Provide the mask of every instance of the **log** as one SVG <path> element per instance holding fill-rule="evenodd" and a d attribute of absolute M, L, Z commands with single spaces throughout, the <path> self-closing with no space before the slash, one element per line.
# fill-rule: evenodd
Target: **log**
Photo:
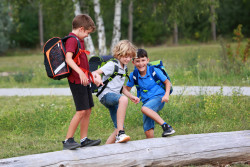
<path fill-rule="evenodd" d="M 145 140 L 132 141 L 125 143 L 113 144 L 83 148 L 79 148 L 75 150 L 67 150 L 17 157 L 0 160 L 0 166 L 29 167 L 37 166 L 62 167 L 68 166 L 73 167 L 78 166 L 82 166 L 86 167 L 91 166 L 149 166 L 172 166 L 195 165 L 201 165 L 208 164 L 215 165 L 230 164 L 236 162 L 249 162 L 250 158 L 250 130 L 240 131 L 216 133 L 198 134 L 180 135 L 163 138 L 143 139 Z"/>

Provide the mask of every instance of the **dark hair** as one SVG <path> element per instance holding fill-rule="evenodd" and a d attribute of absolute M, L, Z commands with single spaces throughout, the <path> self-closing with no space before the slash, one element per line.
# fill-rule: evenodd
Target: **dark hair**
<path fill-rule="evenodd" d="M 82 27 L 84 27 L 85 30 L 92 30 L 92 32 L 94 32 L 96 28 L 95 25 L 94 21 L 92 19 L 89 15 L 85 14 L 82 14 L 78 15 L 73 19 L 72 24 L 72 29 L 76 29 Z"/>
<path fill-rule="evenodd" d="M 148 59 L 148 56 L 146 50 L 142 49 L 138 49 L 137 52 L 136 58 L 140 58 L 147 57 Z"/>

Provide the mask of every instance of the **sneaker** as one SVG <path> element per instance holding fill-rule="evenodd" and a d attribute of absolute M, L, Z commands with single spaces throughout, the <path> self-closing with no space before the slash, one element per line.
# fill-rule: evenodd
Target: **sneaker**
<path fill-rule="evenodd" d="M 100 144 L 101 142 L 101 140 L 100 139 L 96 140 L 91 140 L 87 138 L 82 142 L 81 143 L 81 147 L 95 146 Z"/>
<path fill-rule="evenodd" d="M 175 133 L 175 131 L 170 125 L 166 124 L 164 124 L 163 126 L 162 124 L 163 134 L 162 132 L 162 137 L 165 137 Z"/>
<path fill-rule="evenodd" d="M 63 150 L 72 150 L 77 148 L 81 146 L 79 143 L 75 142 L 73 137 L 71 138 L 70 138 L 65 142 L 66 141 L 62 141 L 63 145 Z"/>
<path fill-rule="evenodd" d="M 126 142 L 130 140 L 130 136 L 127 136 L 123 130 L 120 130 L 118 136 L 117 134 L 115 143 L 122 143 Z"/>

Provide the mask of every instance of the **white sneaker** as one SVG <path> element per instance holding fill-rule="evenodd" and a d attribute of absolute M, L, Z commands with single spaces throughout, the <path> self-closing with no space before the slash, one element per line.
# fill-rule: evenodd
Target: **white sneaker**
<path fill-rule="evenodd" d="M 127 136 L 124 131 L 120 130 L 118 136 L 117 134 L 115 143 L 122 143 L 126 142 L 130 140 L 130 136 Z"/>

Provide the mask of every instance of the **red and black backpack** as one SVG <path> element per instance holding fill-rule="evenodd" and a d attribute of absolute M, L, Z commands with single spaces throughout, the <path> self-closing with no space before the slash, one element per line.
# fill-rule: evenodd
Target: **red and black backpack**
<path fill-rule="evenodd" d="M 71 70 L 70 68 L 65 61 L 65 57 L 66 53 L 65 44 L 66 40 L 71 37 L 75 38 L 77 40 L 78 48 L 73 60 L 78 64 L 79 64 L 79 56 L 83 50 L 81 48 L 80 42 L 78 38 L 74 36 L 67 36 L 63 38 L 56 37 L 49 39 L 45 44 L 43 49 L 44 57 L 44 63 L 45 67 L 48 77 L 52 78 L 56 80 L 60 80 L 60 79 L 68 77 L 70 74 Z"/>

